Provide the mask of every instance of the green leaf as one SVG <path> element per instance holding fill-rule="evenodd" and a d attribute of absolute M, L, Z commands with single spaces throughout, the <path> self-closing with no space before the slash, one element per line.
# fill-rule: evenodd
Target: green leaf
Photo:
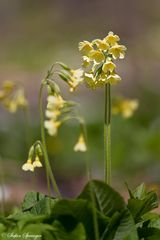
<path fill-rule="evenodd" d="M 85 230 L 82 224 L 81 223 L 77 224 L 77 225 L 72 231 L 68 231 L 64 228 L 60 222 L 56 221 L 53 224 L 53 232 L 55 236 L 55 239 L 58 240 L 86 240 L 86 237 Z"/>
<path fill-rule="evenodd" d="M 105 215 L 110 217 L 117 211 L 121 211 L 126 208 L 125 203 L 123 199 L 118 192 L 117 192 L 111 187 L 103 182 L 96 180 L 91 180 L 86 186 L 83 191 L 79 196 L 79 198 L 89 200 L 91 203 L 93 199 L 92 196 L 94 197 L 96 206 L 95 206 L 99 211 Z"/>
<path fill-rule="evenodd" d="M 46 198 L 45 197 L 45 195 L 41 193 L 37 192 L 29 192 L 25 195 L 22 205 L 22 209 L 23 211 L 28 210 L 33 207 L 36 203 L 42 199 Z"/>
<path fill-rule="evenodd" d="M 155 192 L 151 191 L 152 192 L 148 192 L 145 197 L 142 198 L 144 199 L 129 199 L 128 202 L 128 207 L 132 214 L 134 218 L 136 223 L 139 221 L 140 221 L 141 217 L 146 213 L 158 207 L 158 201 L 157 194 Z"/>
<path fill-rule="evenodd" d="M 63 226 L 70 231 L 73 230 L 78 223 L 82 223 L 85 228 L 87 235 L 91 237 L 92 240 L 94 240 L 94 233 L 93 214 L 93 207 L 91 203 L 86 200 L 82 199 L 77 199 L 75 200 L 61 200 L 55 204 L 55 205 L 52 211 L 51 218 L 60 221 Z M 110 219 L 106 217 L 97 211 L 97 217 L 99 228 L 100 233 L 104 231 L 104 230 L 108 224 Z"/>
<path fill-rule="evenodd" d="M 133 218 L 128 209 L 126 209 L 122 211 L 124 212 L 118 213 L 118 212 L 114 214 L 109 225 L 108 226 L 105 230 L 101 238 L 101 240 L 112 240 L 110 239 L 117 240 L 138 240 L 138 237 L 136 227 Z"/>
<path fill-rule="evenodd" d="M 36 215 L 43 214 L 50 214 L 51 209 L 58 200 L 56 199 L 51 198 L 43 194 L 36 192 L 31 192 L 27 193 L 22 204 L 22 210 L 25 211 L 31 211 L 29 212 Z"/>

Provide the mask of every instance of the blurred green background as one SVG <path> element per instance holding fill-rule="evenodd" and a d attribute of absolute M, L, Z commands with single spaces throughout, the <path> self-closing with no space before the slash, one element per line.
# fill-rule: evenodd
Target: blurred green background
<path fill-rule="evenodd" d="M 125 180 L 131 187 L 143 181 L 152 186 L 157 186 L 160 182 L 160 113 L 159 109 L 160 99 L 160 83 L 159 79 L 160 59 L 160 16 L 159 12 L 160 6 L 160 1 L 154 0 L 150 1 L 106 0 L 79 1 L 73 0 L 41 0 L 37 1 L 29 0 L 0 0 L 0 84 L 5 80 L 12 80 L 20 82 L 25 86 L 30 105 L 30 121 L 31 143 L 40 138 L 38 104 L 38 93 L 40 82 L 49 66 L 56 61 L 63 61 L 73 68 L 78 68 L 81 62 L 81 57 L 78 51 L 78 42 L 84 40 L 91 40 L 95 38 L 103 38 L 111 30 L 120 36 L 122 44 L 126 45 L 128 49 L 125 60 L 121 61 L 119 65 L 119 72 L 123 79 L 122 83 L 113 88 L 113 95 L 117 94 L 132 98 L 138 98 L 140 102 L 139 109 L 131 119 L 126 120 L 119 117 L 113 117 L 112 132 L 112 148 L 113 186 L 125 193 Z M 28 149 L 26 142 L 26 115 L 21 111 L 15 114 L 11 114 L 1 107 L 0 112 L 0 137 L 1 173 L 5 186 L 6 198 L 15 203 L 21 200 L 27 190 L 41 190 L 46 192 L 46 182 L 44 170 L 37 170 L 35 174 L 26 173 L 21 171 L 21 165 L 26 161 Z M 78 133 L 78 126 L 72 122 L 61 129 L 57 138 L 47 137 L 48 150 L 54 171 L 61 190 L 65 196 L 72 196 L 78 193 L 84 184 L 85 180 L 85 163 L 87 156 L 81 153 L 74 153 L 73 149 Z M 88 155 L 92 163 L 93 176 L 102 179 L 103 175 L 103 116 L 104 102 L 103 89 L 92 91 L 82 87 L 76 93 L 70 94 L 67 87 L 60 82 L 61 87 L 65 98 L 81 102 L 81 110 L 86 120 L 89 140 L 89 150 Z"/>

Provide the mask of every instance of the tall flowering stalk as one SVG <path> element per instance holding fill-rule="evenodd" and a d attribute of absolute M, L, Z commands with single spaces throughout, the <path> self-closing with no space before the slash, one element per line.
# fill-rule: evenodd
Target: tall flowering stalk
<path fill-rule="evenodd" d="M 116 72 L 116 66 L 114 60 L 118 59 L 123 59 L 125 55 L 126 47 L 118 43 L 120 40 L 119 36 L 114 34 L 113 32 L 109 32 L 107 36 L 103 39 L 96 39 L 91 42 L 85 41 L 79 43 L 79 49 L 83 56 L 84 77 L 84 81 L 89 88 L 95 89 L 99 87 L 105 87 L 104 122 L 104 179 L 107 184 L 111 184 L 111 86 L 116 84 L 120 82 L 121 78 Z"/>
<path fill-rule="evenodd" d="M 116 65 L 114 61 L 118 59 L 123 59 L 125 55 L 126 47 L 118 43 L 120 40 L 119 36 L 114 34 L 113 32 L 109 32 L 105 38 L 101 39 L 96 39 L 91 42 L 85 41 L 79 43 L 79 51 L 81 52 L 83 60 L 82 67 L 76 70 L 72 70 L 68 68 L 64 69 L 65 71 L 61 72 L 60 77 L 67 82 L 70 87 L 70 91 L 73 92 L 77 88 L 80 83 L 85 83 L 88 88 L 95 89 L 101 87 L 105 87 L 105 106 L 104 113 L 105 111 L 104 118 L 104 158 L 105 182 L 109 184 L 111 183 L 111 86 L 115 85 L 121 81 L 121 77 L 116 73 Z"/>

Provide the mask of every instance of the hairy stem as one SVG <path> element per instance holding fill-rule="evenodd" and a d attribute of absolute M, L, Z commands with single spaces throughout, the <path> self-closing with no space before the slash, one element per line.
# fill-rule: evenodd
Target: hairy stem
<path fill-rule="evenodd" d="M 104 160 L 105 168 L 104 166 L 105 176 L 105 181 L 107 184 L 111 184 L 111 88 L 110 83 L 107 83 L 105 86 L 105 109 L 104 126 Z"/>

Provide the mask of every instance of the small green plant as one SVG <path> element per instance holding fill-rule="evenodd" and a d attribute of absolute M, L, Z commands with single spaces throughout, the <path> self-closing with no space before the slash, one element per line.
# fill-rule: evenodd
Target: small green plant
<path fill-rule="evenodd" d="M 0 229 L 0 233 L 3 240 L 10 239 L 15 239 L 19 237 L 32 239 L 57 240 L 156 240 L 160 239 L 160 216 L 150 211 L 158 207 L 158 199 L 155 191 L 147 191 L 144 183 L 132 191 L 127 187 L 129 195 L 128 203 L 126 203 L 120 194 L 111 187 L 111 114 L 120 114 L 125 118 L 130 118 L 139 105 L 136 99 L 129 100 L 119 96 L 112 101 L 111 96 L 111 87 L 121 81 L 121 77 L 116 72 L 116 67 L 115 60 L 124 58 L 126 50 L 125 46 L 118 43 L 120 41 L 119 37 L 110 31 L 104 39 L 96 39 L 91 42 L 85 41 L 79 43 L 79 49 L 82 54 L 83 61 L 81 67 L 75 70 L 60 62 L 52 65 L 41 83 L 39 95 L 39 105 L 41 128 L 41 139 L 36 141 L 30 148 L 27 161 L 21 168 L 25 171 L 34 171 L 36 167 L 45 167 L 48 189 L 48 195 L 36 192 L 31 192 L 27 193 L 21 207 L 7 217 L 1 217 Z M 104 88 L 105 97 L 104 106 L 104 177 L 103 181 L 97 180 L 93 180 L 90 166 L 91 162 L 86 162 L 87 170 L 88 182 L 79 196 L 73 199 L 63 199 L 57 183 L 49 160 L 46 142 L 46 132 L 52 136 L 56 136 L 60 127 L 68 120 L 77 120 L 80 128 L 78 140 L 73 148 L 76 151 L 86 152 L 88 150 L 87 145 L 87 134 L 84 119 L 80 116 L 77 103 L 65 100 L 55 79 L 57 75 L 68 84 L 71 93 L 77 89 L 79 85 L 83 83 L 90 89 L 95 89 L 100 87 Z M 43 90 L 47 89 L 47 102 L 45 116 L 43 112 Z M 51 186 L 55 190 L 56 197 L 51 197 Z"/>

